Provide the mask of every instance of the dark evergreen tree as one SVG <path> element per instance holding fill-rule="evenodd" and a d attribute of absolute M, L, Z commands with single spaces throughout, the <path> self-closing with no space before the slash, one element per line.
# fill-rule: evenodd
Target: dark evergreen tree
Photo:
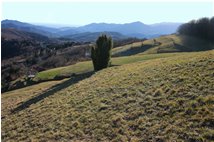
<path fill-rule="evenodd" d="M 112 38 L 111 37 L 107 37 L 107 36 L 103 34 L 104 35 L 99 36 L 97 40 L 96 41 L 96 45 L 91 48 L 91 56 L 93 63 L 95 72 L 96 71 L 101 70 L 101 69 L 106 68 L 110 65 L 111 55 L 111 50 L 113 46 Z"/>

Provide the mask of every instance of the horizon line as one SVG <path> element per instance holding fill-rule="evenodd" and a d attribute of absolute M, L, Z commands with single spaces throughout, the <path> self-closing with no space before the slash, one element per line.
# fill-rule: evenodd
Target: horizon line
<path fill-rule="evenodd" d="M 189 22 L 190 20 L 186 22 L 182 22 L 166 21 L 161 22 L 149 23 L 145 23 L 141 21 L 137 20 L 132 22 L 127 22 L 121 23 L 123 22 L 119 23 L 115 22 L 116 23 L 112 22 L 92 22 L 85 24 L 76 24 L 60 23 L 46 23 L 34 22 L 22 21 L 15 19 L 10 19 L 4 18 L 6 19 L 2 19 L 1 22 L 7 20 L 11 21 L 15 21 L 23 23 L 27 23 L 29 24 L 41 26 L 41 25 L 46 26 L 44 25 L 49 25 L 49 24 L 53 26 L 55 25 L 56 26 L 69 26 L 76 27 L 88 25 L 93 24 L 122 24 L 120 25 L 126 24 L 135 23 L 139 22 L 146 25 L 153 25 L 158 24 L 169 23 L 180 24 Z M 210 18 L 209 16 L 208 18 Z M 194 20 L 193 18 L 192 20 Z"/>

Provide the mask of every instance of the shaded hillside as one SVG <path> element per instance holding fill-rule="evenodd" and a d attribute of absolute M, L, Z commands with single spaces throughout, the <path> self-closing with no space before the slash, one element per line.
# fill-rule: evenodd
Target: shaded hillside
<path fill-rule="evenodd" d="M 214 50 L 210 51 L 184 54 L 179 54 L 176 56 L 135 63 L 109 68 L 96 73 L 91 76 L 86 75 L 79 78 L 67 80 L 60 84 L 53 86 L 47 90 L 35 91 L 30 96 L 26 95 L 28 88 L 7 93 L 2 95 L 2 140 L 5 141 L 100 141 L 213 141 L 214 118 L 213 111 L 214 100 L 213 93 L 214 79 L 213 75 L 214 57 Z M 17 91 L 19 92 L 17 97 Z"/>
<path fill-rule="evenodd" d="M 5 40 L 16 40 L 20 41 L 27 40 L 42 41 L 45 42 L 43 41 L 48 41 L 49 39 L 49 38 L 40 34 L 32 33 L 19 30 L 11 28 L 2 28 L 1 31 L 1 37 Z"/>
<path fill-rule="evenodd" d="M 48 43 L 52 43 L 53 41 L 47 37 L 39 34 L 33 33 L 28 32 L 10 28 L 8 29 L 2 28 L 1 31 L 1 40 L 2 38 L 1 47 L 2 59 L 9 58 L 10 58 L 21 55 L 26 54 L 38 49 L 39 48 L 45 47 Z"/>

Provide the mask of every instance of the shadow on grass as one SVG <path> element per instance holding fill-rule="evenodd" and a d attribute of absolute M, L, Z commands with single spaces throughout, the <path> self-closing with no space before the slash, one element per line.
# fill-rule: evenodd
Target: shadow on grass
<path fill-rule="evenodd" d="M 142 45 L 144 46 L 134 47 L 135 48 L 131 47 L 130 49 L 123 51 L 119 53 L 117 53 L 114 55 L 113 56 L 113 57 L 126 56 L 134 55 L 140 53 L 141 53 L 151 48 L 157 46 L 155 45 L 156 46 L 152 45 Z"/>
<path fill-rule="evenodd" d="M 182 35 L 184 36 L 180 36 L 181 38 L 181 43 L 183 44 L 183 48 L 178 46 L 176 47 L 179 49 L 186 52 L 201 51 L 212 50 L 214 48 L 213 44 L 214 45 L 211 41 L 204 40 L 196 37 L 186 36 Z"/>
<path fill-rule="evenodd" d="M 77 75 L 74 77 L 73 77 L 66 81 L 60 84 L 55 85 L 50 88 L 44 92 L 39 95 L 32 98 L 23 103 L 11 111 L 11 113 L 15 113 L 19 111 L 21 111 L 27 108 L 31 105 L 37 103 L 45 98 L 50 96 L 57 92 L 70 86 L 71 85 L 72 85 L 91 76 L 95 72 L 87 72 L 89 73 L 85 73 Z"/>

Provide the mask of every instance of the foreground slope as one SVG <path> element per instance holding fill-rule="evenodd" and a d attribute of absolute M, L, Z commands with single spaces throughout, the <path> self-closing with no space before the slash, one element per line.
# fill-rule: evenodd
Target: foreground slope
<path fill-rule="evenodd" d="M 2 117 L 2 141 L 12 140 L 17 141 L 66 141 L 70 140 L 77 141 L 160 141 L 167 140 L 171 141 L 175 140 L 192 141 L 210 141 L 214 140 L 214 114 L 213 110 L 214 102 L 214 51 L 212 51 L 184 54 L 180 54 L 173 57 L 169 57 L 134 63 L 109 68 L 96 73 L 89 77 L 75 82 L 69 86 L 49 94 L 49 96 L 42 99 L 36 100 L 32 97 L 33 102 L 31 104 L 28 99 L 24 100 L 19 105 L 21 109 L 13 109 L 13 111 L 7 108 L 17 108 L 11 104 L 2 104 L 2 110 L 9 111 Z M 10 93 L 2 95 L 2 101 L 8 101 L 9 102 L 13 100 L 13 95 L 7 97 Z M 43 94 L 40 94 L 37 98 Z"/>

